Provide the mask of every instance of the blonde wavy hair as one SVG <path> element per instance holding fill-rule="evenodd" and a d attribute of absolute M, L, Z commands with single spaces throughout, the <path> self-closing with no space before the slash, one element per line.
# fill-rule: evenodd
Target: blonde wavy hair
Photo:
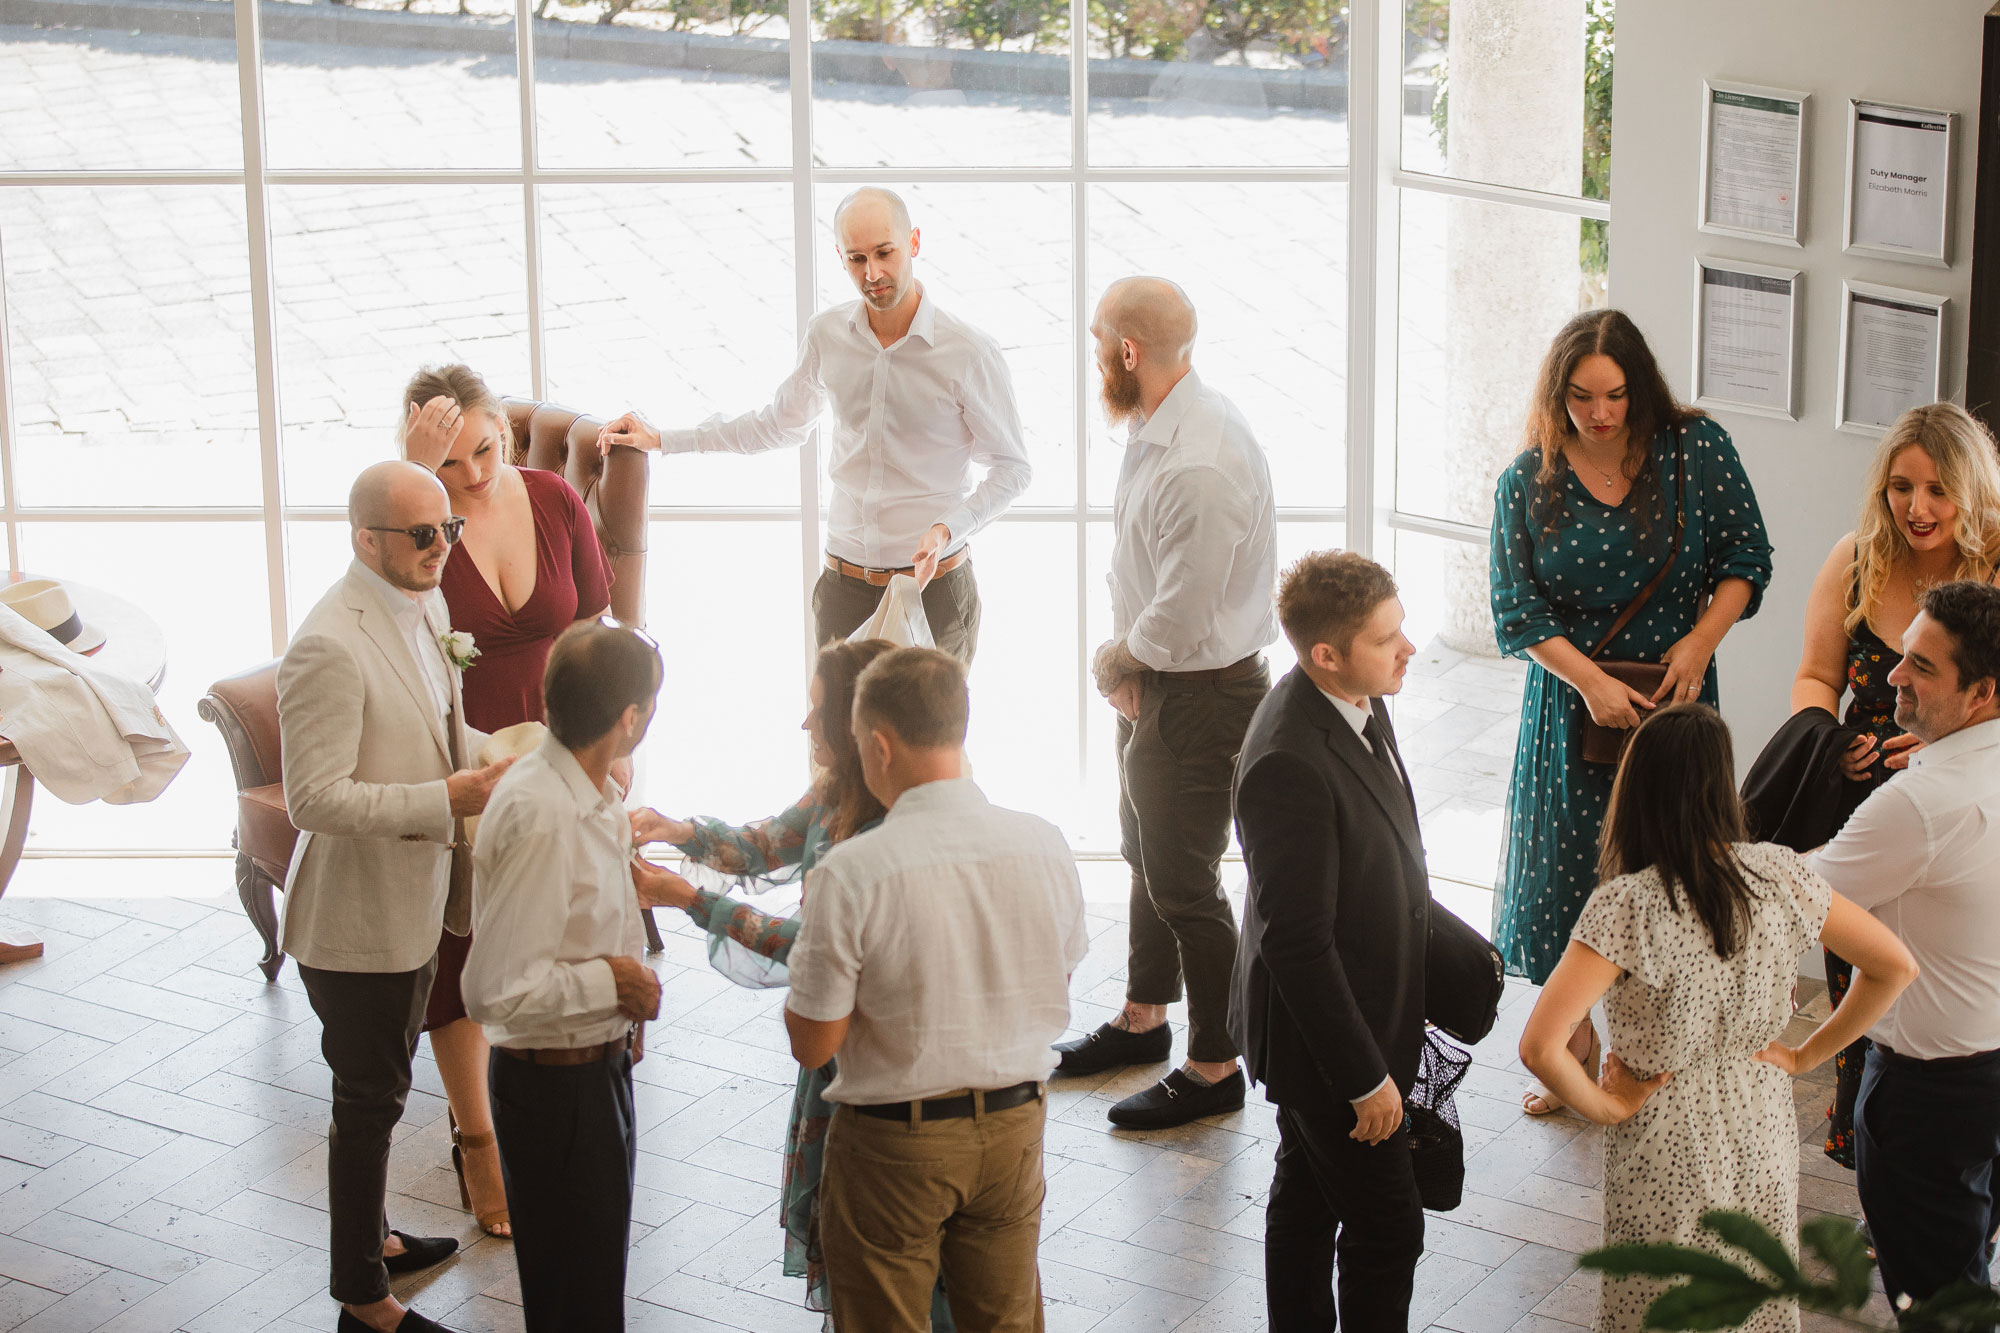
<path fill-rule="evenodd" d="M 2000 448 L 1985 427 L 1957 404 L 1942 402 L 1909 409 L 1895 422 L 1880 443 L 1870 466 L 1847 583 L 1845 629 L 1850 635 L 1876 610 L 1892 572 L 1910 549 L 1892 515 L 1887 498 L 1889 476 L 1895 458 L 1911 445 L 1922 449 L 1933 463 L 1946 496 L 1957 509 L 1954 537 L 1960 559 L 1952 577 L 1990 580 L 2000 564 Z"/>
<path fill-rule="evenodd" d="M 410 407 L 420 407 L 436 397 L 446 397 L 457 403 L 463 414 L 486 413 L 498 420 L 502 433 L 504 458 L 516 462 L 511 422 L 504 404 L 477 372 L 462 363 L 422 368 L 409 381 L 404 392 L 402 411 L 395 428 L 399 449 L 405 444 Z"/>

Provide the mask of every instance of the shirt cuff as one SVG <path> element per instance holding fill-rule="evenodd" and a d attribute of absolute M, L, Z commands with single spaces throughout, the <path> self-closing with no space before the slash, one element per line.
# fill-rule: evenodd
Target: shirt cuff
<path fill-rule="evenodd" d="M 1382 1081 L 1362 1097 L 1350 1099 L 1351 1105 L 1359 1108 L 1363 1103 L 1377 1095 L 1392 1082 L 1392 1076 L 1385 1076 Z"/>
<path fill-rule="evenodd" d="M 1174 669 L 1177 660 L 1170 650 L 1145 638 L 1135 626 L 1125 637 L 1125 644 L 1132 656 L 1149 669 L 1156 671 L 1166 671 Z"/>
<path fill-rule="evenodd" d="M 934 521 L 949 528 L 950 536 L 941 555 L 948 553 L 956 546 L 962 546 L 974 525 L 974 518 L 969 508 L 962 505 Z"/>
<path fill-rule="evenodd" d="M 592 1016 L 613 1014 L 618 1011 L 615 975 L 608 960 L 600 958 L 588 961 L 578 966 L 578 975 L 581 981 L 588 1014 Z"/>
<path fill-rule="evenodd" d="M 662 454 L 673 454 L 695 452 L 699 451 L 698 428 L 679 429 L 664 430 L 660 433 Z"/>

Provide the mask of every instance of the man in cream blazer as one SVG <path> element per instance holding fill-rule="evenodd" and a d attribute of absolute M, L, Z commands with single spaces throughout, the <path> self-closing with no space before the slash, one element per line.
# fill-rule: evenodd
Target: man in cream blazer
<path fill-rule="evenodd" d="M 385 461 L 362 472 L 348 498 L 355 563 L 304 619 L 281 664 L 278 683 L 284 783 L 291 820 L 301 831 L 287 876 L 281 947 L 293 956 L 323 1030 L 322 1051 L 332 1074 L 333 1111 L 328 1150 L 331 1294 L 341 1304 L 340 1333 L 421 1333 L 441 1327 L 390 1296 L 387 1275 L 430 1266 L 456 1250 L 456 1240 L 409 1237 L 389 1229 L 384 1212 L 390 1141 L 411 1084 L 411 1062 L 431 984 L 441 923 L 462 934 L 469 928 L 470 874 L 462 821 L 481 811 L 506 762 L 475 771 L 465 766 L 484 737 L 464 724 L 458 676 L 440 640 L 450 627 L 437 582 L 458 529 L 443 486 L 419 464 Z"/>

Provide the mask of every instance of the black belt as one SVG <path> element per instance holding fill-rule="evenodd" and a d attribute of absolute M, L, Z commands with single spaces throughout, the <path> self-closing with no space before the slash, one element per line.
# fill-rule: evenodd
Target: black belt
<path fill-rule="evenodd" d="M 854 1113 L 882 1119 L 928 1121 L 968 1117 L 974 1114 L 975 1095 L 969 1092 L 955 1096 L 923 1100 L 919 1103 L 908 1102 L 854 1105 Z M 989 1113 L 1010 1109 L 1040 1098 L 1043 1084 L 1035 1081 L 1027 1081 L 1010 1087 L 983 1092 L 984 1111 Z M 913 1114 L 913 1107 L 920 1108 L 920 1114 Z"/>

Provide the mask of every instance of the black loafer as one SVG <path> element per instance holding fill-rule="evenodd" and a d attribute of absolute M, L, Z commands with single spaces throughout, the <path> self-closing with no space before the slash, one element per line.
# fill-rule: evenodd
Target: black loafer
<path fill-rule="evenodd" d="M 403 1317 L 397 1326 L 395 1333 L 453 1333 L 453 1331 L 411 1309 L 406 1309 Z M 343 1308 L 336 1325 L 336 1333 L 375 1333 L 372 1327 Z"/>
<path fill-rule="evenodd" d="M 1155 1130 L 1176 1127 L 1204 1117 L 1239 1111 L 1244 1107 L 1247 1084 L 1241 1069 L 1213 1085 L 1203 1085 L 1190 1078 L 1184 1070 L 1176 1069 L 1158 1083 L 1115 1104 L 1107 1113 L 1109 1121 L 1122 1129 Z"/>
<path fill-rule="evenodd" d="M 1054 1046 L 1060 1057 L 1054 1073 L 1069 1076 L 1093 1074 L 1131 1064 L 1164 1062 L 1169 1057 L 1172 1040 L 1171 1026 L 1165 1023 L 1147 1031 L 1136 1033 L 1106 1023 L 1086 1036 L 1059 1043 Z"/>
<path fill-rule="evenodd" d="M 391 1273 L 403 1273 L 414 1272 L 434 1265 L 453 1255 L 459 1248 L 458 1240 L 452 1237 L 418 1238 L 392 1229 L 391 1234 L 401 1239 L 405 1249 L 403 1254 L 384 1257 L 385 1268 Z"/>

